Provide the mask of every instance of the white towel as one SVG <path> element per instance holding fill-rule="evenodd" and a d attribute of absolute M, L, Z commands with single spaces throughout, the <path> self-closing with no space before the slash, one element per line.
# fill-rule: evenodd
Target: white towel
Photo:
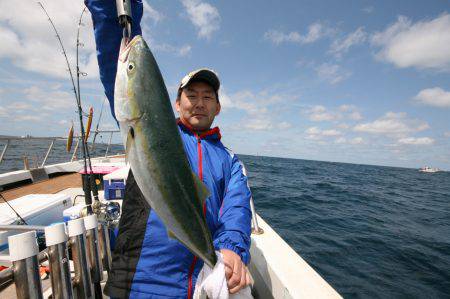
<path fill-rule="evenodd" d="M 198 299 L 206 298 L 206 296 L 211 299 L 253 299 L 250 286 L 245 287 L 235 294 L 229 294 L 225 273 L 225 267 L 222 254 L 216 250 L 216 252 L 218 259 L 214 269 L 212 269 L 205 263 L 203 267 L 198 276 L 195 287 L 193 298 Z"/>

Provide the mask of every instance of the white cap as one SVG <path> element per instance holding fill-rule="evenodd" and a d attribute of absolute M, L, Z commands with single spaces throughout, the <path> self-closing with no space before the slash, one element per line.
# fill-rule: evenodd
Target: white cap
<path fill-rule="evenodd" d="M 83 234 L 85 233 L 85 229 L 84 222 L 83 218 L 79 218 L 74 220 L 68 221 L 68 233 L 69 237 L 71 237 Z"/>
<path fill-rule="evenodd" d="M 84 220 L 84 225 L 87 231 L 88 230 L 93 229 L 98 227 L 98 224 L 97 217 L 94 213 L 83 218 Z"/>
<path fill-rule="evenodd" d="M 16 261 L 28 258 L 37 255 L 39 252 L 39 250 L 36 239 L 36 231 L 30 231 L 23 233 L 14 235 L 8 237 L 9 250 L 10 254 L 10 261 Z"/>
<path fill-rule="evenodd" d="M 206 68 L 202 68 L 191 72 L 184 77 L 183 78 L 180 83 L 179 88 L 179 89 L 183 89 L 185 87 L 191 82 L 196 79 L 199 80 L 203 80 L 209 83 L 213 88 L 216 93 L 217 93 L 220 87 L 220 81 L 217 74 L 212 70 Z"/>
<path fill-rule="evenodd" d="M 45 232 L 46 246 L 50 246 L 62 243 L 67 241 L 68 239 L 66 232 L 66 228 L 64 223 L 59 223 L 49 226 L 45 227 Z"/>

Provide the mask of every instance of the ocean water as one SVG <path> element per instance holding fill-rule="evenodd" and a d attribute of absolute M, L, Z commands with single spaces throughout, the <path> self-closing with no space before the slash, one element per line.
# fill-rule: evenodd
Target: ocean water
<path fill-rule="evenodd" d="M 450 298 L 450 172 L 430 173 L 421 173 L 414 169 L 349 164 L 240 155 L 247 169 L 257 212 L 324 278 L 345 298 Z"/>
<path fill-rule="evenodd" d="M 430 173 L 420 173 L 414 169 L 349 164 L 239 155 L 247 168 L 257 212 L 269 223 L 282 238 L 345 298 L 450 298 L 450 172 Z M 22 157 L 27 154 L 31 165 L 41 163 L 50 142 L 36 141 L 12 142 L 0 167 L 0 173 L 23 169 Z M 49 164 L 67 161 L 72 155 L 65 152 L 65 142 L 59 141 L 55 145 L 48 160 Z M 106 144 L 98 144 L 92 156 L 105 155 Z M 114 154 L 123 152 L 122 145 L 113 145 L 109 152 Z"/>
<path fill-rule="evenodd" d="M 2 162 L 0 164 L 0 174 L 2 173 L 24 169 L 23 157 L 26 156 L 30 167 L 35 167 L 42 164 L 51 142 L 50 140 L 28 140 L 12 140 L 9 145 Z M 46 165 L 70 161 L 77 142 L 73 141 L 72 150 L 69 154 L 66 150 L 66 141 L 62 140 L 56 140 L 45 164 Z M 92 144 L 89 144 L 90 153 L 91 157 L 105 156 L 107 144 L 109 137 L 98 138 L 93 151 L 92 149 Z M 112 144 L 108 151 L 108 155 L 117 154 L 124 154 L 123 145 Z M 82 159 L 81 147 L 77 149 L 77 159 Z M 5 145 L 4 141 L 0 139 L 0 154 Z"/>

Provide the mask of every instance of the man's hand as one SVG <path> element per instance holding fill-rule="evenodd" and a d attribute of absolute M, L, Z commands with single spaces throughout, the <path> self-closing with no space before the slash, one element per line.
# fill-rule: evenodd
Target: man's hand
<path fill-rule="evenodd" d="M 222 253 L 225 266 L 225 272 L 229 293 L 233 294 L 236 293 L 243 288 L 251 283 L 250 276 L 247 268 L 241 259 L 239 255 L 232 251 L 227 249 L 221 249 L 220 252 Z"/>

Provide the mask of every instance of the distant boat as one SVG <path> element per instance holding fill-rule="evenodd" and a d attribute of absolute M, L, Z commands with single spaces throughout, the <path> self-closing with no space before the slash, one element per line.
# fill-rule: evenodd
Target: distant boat
<path fill-rule="evenodd" d="M 432 173 L 438 172 L 441 170 L 437 168 L 432 168 L 428 166 L 426 166 L 421 168 L 420 167 L 419 172 Z"/>

